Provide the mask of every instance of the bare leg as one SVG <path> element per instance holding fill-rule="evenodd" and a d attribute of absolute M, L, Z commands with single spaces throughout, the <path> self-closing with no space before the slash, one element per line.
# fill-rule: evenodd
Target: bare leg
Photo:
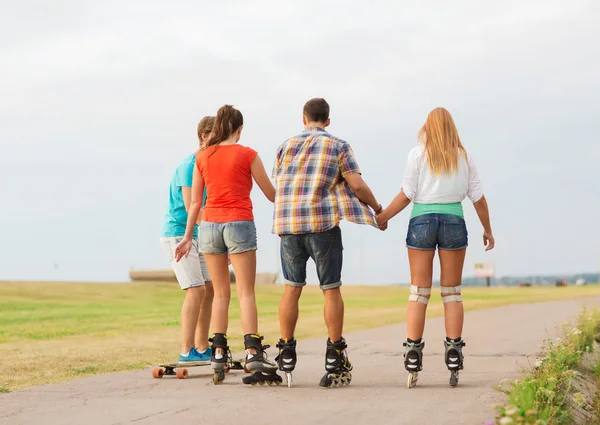
<path fill-rule="evenodd" d="M 230 255 L 231 262 L 236 276 L 236 288 L 240 306 L 242 326 L 244 334 L 254 334 L 258 333 L 258 320 L 255 293 L 256 263 L 256 251 L 248 251 L 243 253 Z"/>
<path fill-rule="evenodd" d="M 204 254 L 212 280 L 214 292 L 214 296 L 211 319 L 213 332 L 218 333 L 226 334 L 228 327 L 228 313 L 231 294 L 230 291 L 230 280 L 227 256 L 226 254 Z"/>
<path fill-rule="evenodd" d="M 325 301 L 324 311 L 325 321 L 328 329 L 329 339 L 333 342 L 339 341 L 342 337 L 344 314 L 344 304 L 340 288 L 341 287 L 330 289 L 324 291 Z"/>
<path fill-rule="evenodd" d="M 440 281 L 442 288 L 442 296 L 447 295 L 458 295 L 453 293 L 444 292 L 443 287 L 453 287 L 461 285 L 464 261 L 466 253 L 466 249 L 457 251 L 441 250 L 439 252 L 441 271 Z M 464 311 L 462 302 L 449 301 L 451 302 L 444 303 L 445 322 L 446 336 L 451 339 L 456 339 L 462 336 L 464 316 Z"/>
<path fill-rule="evenodd" d="M 294 287 L 286 284 L 279 306 L 279 315 L 281 334 L 281 338 L 285 340 L 293 337 L 299 314 L 299 301 L 302 291 L 302 287 Z"/>
<path fill-rule="evenodd" d="M 201 303 L 197 326 L 196 325 L 195 342 L 195 347 L 200 352 L 204 352 L 208 347 L 208 341 L 213 299 L 214 299 L 214 291 L 212 281 L 207 281 L 205 284 L 205 293 Z"/>
<path fill-rule="evenodd" d="M 194 335 L 199 315 L 200 306 L 205 293 L 205 288 L 201 286 L 185 289 L 185 297 L 181 313 L 182 336 L 181 353 L 184 354 L 189 352 L 194 346 Z"/>
<path fill-rule="evenodd" d="M 408 248 L 408 254 L 410 266 L 411 278 L 411 284 L 423 288 L 431 288 L 432 284 L 433 263 L 433 259 L 435 255 L 435 251 L 430 251 Z M 425 320 L 427 305 L 419 302 L 409 301 L 407 307 L 406 323 L 407 329 L 407 337 L 414 341 L 422 338 L 424 332 Z M 429 298 L 429 295 L 421 295 L 422 297 Z"/>

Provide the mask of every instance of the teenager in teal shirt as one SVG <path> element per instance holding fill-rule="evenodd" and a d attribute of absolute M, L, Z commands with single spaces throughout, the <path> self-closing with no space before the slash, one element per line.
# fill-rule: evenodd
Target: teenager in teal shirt
<path fill-rule="evenodd" d="M 170 262 L 178 282 L 186 294 L 182 308 L 181 316 L 182 336 L 181 348 L 178 362 L 210 361 L 210 350 L 208 346 L 208 336 L 214 292 L 212 283 L 204 257 L 200 251 L 197 238 L 198 234 L 198 228 L 196 224 L 193 235 L 193 245 L 189 255 L 178 262 L 174 258 L 175 249 L 185 234 L 188 215 L 188 209 L 191 202 L 191 192 L 193 172 L 196 165 L 196 153 L 186 156 L 175 171 L 171 180 L 169 202 L 164 221 L 161 242 L 164 251 Z M 198 125 L 198 136 L 201 144 L 205 141 L 212 130 L 215 117 L 204 117 Z M 203 208 L 207 194 L 205 189 L 202 206 Z"/>

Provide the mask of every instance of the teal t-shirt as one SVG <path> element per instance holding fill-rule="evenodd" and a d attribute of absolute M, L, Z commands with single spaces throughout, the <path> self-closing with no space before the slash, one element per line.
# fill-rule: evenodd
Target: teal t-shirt
<path fill-rule="evenodd" d="M 196 158 L 195 154 L 191 154 L 184 159 L 175 171 L 172 177 L 170 185 L 169 202 L 167 210 L 164 218 L 163 233 L 163 237 L 177 237 L 185 235 L 188 214 L 185 208 L 182 191 L 182 187 L 191 187 Z M 204 207 L 207 195 L 205 187 L 203 195 L 202 207 Z M 198 233 L 197 224 L 194 229 L 193 237 L 196 238 Z"/>

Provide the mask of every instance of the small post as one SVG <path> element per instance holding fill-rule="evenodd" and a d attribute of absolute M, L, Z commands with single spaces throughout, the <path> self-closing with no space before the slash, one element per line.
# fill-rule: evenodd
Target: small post
<path fill-rule="evenodd" d="M 491 277 L 488 276 L 486 279 L 486 286 L 489 287 L 490 287 L 491 283 Z"/>

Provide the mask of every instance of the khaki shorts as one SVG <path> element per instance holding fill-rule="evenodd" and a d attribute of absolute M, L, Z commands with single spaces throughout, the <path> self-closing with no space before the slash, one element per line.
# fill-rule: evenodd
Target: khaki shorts
<path fill-rule="evenodd" d="M 203 255 L 199 250 L 199 244 L 195 238 L 192 242 L 192 246 L 188 257 L 182 257 L 178 263 L 175 259 L 175 249 L 183 237 L 161 237 L 160 239 L 163 250 L 168 259 L 175 274 L 178 282 L 183 290 L 193 287 L 204 286 L 206 281 L 211 281 L 210 275 Z"/>

